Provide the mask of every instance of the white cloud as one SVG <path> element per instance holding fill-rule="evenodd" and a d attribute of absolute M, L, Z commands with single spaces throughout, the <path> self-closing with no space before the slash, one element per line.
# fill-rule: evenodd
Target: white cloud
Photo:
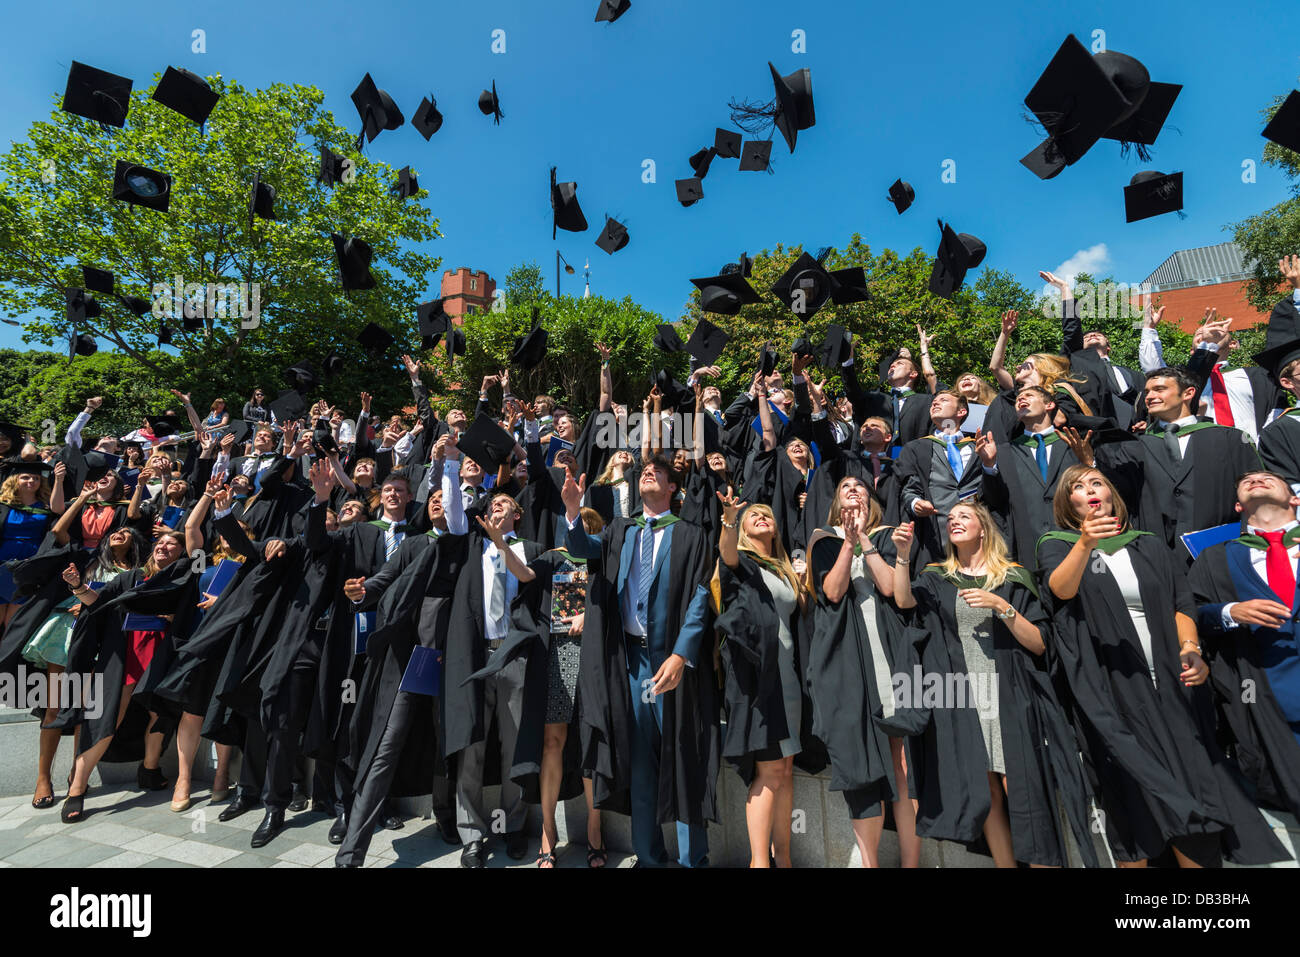
<path fill-rule="evenodd" d="M 1111 263 L 1107 245 L 1103 242 L 1085 249 L 1080 249 L 1051 271 L 1058 277 L 1072 284 L 1076 276 L 1081 273 L 1088 273 L 1098 278 Z"/>

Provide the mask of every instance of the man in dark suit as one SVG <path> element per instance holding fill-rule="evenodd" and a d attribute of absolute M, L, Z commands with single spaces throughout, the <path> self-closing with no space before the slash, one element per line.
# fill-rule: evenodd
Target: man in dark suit
<path fill-rule="evenodd" d="M 990 433 L 982 432 L 973 438 L 962 435 L 961 426 L 968 413 L 967 400 L 957 392 L 944 390 L 934 396 L 928 409 L 934 433 L 907 443 L 898 457 L 897 471 L 901 488 L 901 511 L 916 518 L 916 535 L 923 557 L 917 563 L 940 560 L 945 554 L 947 539 L 946 518 L 952 507 L 963 499 L 981 495 L 994 512 L 1001 513 L 1005 504 L 999 497 L 1005 487 L 997 483 L 985 486 L 985 476 L 996 472 L 997 444 Z"/>
<path fill-rule="evenodd" d="M 893 446 L 901 447 L 930 432 L 929 403 L 920 369 L 915 359 L 901 350 L 886 357 L 890 361 L 884 367 L 883 377 L 888 386 L 888 391 L 865 391 L 859 382 L 852 356 L 841 365 L 841 377 L 856 420 L 863 423 L 869 417 L 880 417 L 890 424 Z"/>
<path fill-rule="evenodd" d="M 667 862 L 661 820 L 676 820 L 679 864 L 688 867 L 703 866 L 708 851 L 705 820 L 716 819 L 715 785 L 720 744 L 709 635 L 707 582 L 717 555 L 710 540 L 701 527 L 678 519 L 669 509 L 681 480 L 665 458 L 657 456 L 644 464 L 637 479 L 643 514 L 634 518 L 617 517 L 599 537 L 584 532 L 579 512 L 585 484 L 569 475 L 562 491 L 567 517 L 567 547 L 607 583 L 603 601 L 589 593 L 580 686 L 586 712 L 584 750 L 597 766 L 593 783 L 596 805 L 630 808 L 633 843 L 639 866 L 659 866 Z"/>

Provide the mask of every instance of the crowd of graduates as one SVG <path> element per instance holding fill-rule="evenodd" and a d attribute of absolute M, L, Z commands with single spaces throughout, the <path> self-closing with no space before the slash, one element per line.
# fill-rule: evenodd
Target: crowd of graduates
<path fill-rule="evenodd" d="M 482 381 L 476 409 L 436 414 L 416 360 L 404 355 L 413 408 L 378 416 L 369 397 L 326 396 L 309 374 L 271 403 L 259 388 L 236 417 L 219 398 L 202 418 L 188 395 L 126 436 L 94 433 L 101 400 L 91 397 L 58 446 L 39 446 L 20 425 L 0 424 L 1 674 L 45 673 L 33 807 L 55 809 L 70 827 L 95 812 L 91 775 L 99 761 L 138 761 L 138 787 L 171 791 L 174 812 L 194 805 L 193 764 L 205 740 L 217 746 L 211 798 L 225 821 L 257 809 L 254 848 L 276 839 L 289 809 L 329 814 L 337 866 L 362 866 L 375 827 L 401 827 L 395 798 L 430 796 L 439 833 L 469 867 L 483 867 L 497 840 L 514 860 L 528 855 L 528 805 L 541 806 L 540 869 L 557 865 L 557 802 L 585 795 L 587 865 L 606 865 L 602 813 L 628 814 L 638 866 L 669 864 L 663 826 L 675 826 L 678 864 L 708 864 L 708 822 L 720 821 L 718 774 L 741 775 L 752 867 L 791 867 L 794 768 L 826 775 L 847 804 L 863 865 L 878 866 L 883 828 L 895 829 L 902 866 L 919 866 L 922 837 L 962 842 L 1003 866 L 1264 864 L 1292 859 L 1258 808 L 1300 813 L 1300 668 L 1294 627 L 1300 547 L 1300 414 L 1300 256 L 1279 264 L 1293 288 L 1273 309 L 1265 352 L 1234 366 L 1230 323 L 1208 313 L 1189 356 L 1163 356 L 1156 308 L 1141 329 L 1140 371 L 1112 364 L 1107 336 L 1085 329 L 1062 280 L 1062 348 L 1005 368 L 1018 316 L 1007 312 L 990 366 L 938 381 L 923 329 L 917 347 L 875 357 L 838 325 L 820 348 L 759 355 L 748 390 L 725 402 L 712 349 L 682 384 L 662 374 L 641 401 L 642 429 L 616 396 L 604 346 L 598 409 L 569 409 L 549 395 L 514 396 L 508 370 Z M 160 762 L 174 738 L 179 772 L 168 782 Z M 500 783 L 499 810 L 484 807 L 484 786 Z M 60 748 L 74 762 L 65 780 L 53 770 Z"/>

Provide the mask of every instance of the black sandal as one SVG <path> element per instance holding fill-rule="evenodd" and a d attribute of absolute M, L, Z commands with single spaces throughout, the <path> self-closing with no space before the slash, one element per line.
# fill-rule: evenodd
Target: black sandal
<path fill-rule="evenodd" d="M 558 867 L 556 855 L 552 852 L 540 852 L 535 863 L 539 869 L 549 862 L 552 869 Z"/>
<path fill-rule="evenodd" d="M 61 819 L 63 823 L 76 823 L 84 819 L 84 805 L 85 793 L 76 796 L 69 794 L 65 801 L 61 813 Z"/>
<path fill-rule="evenodd" d="M 587 855 L 587 863 L 589 868 L 605 867 L 607 863 L 607 848 L 602 847 L 598 848 L 589 848 Z M 599 861 L 599 866 L 594 862 Z"/>
<path fill-rule="evenodd" d="M 52 792 L 50 795 L 38 798 L 33 798 L 31 803 L 33 808 L 40 809 L 47 809 L 53 806 L 56 801 Z"/>

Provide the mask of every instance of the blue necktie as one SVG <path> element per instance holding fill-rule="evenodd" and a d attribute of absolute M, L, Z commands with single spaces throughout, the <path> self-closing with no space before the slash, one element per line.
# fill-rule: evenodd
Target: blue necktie
<path fill-rule="evenodd" d="M 640 533 L 640 571 L 637 601 L 637 620 L 648 635 L 648 601 L 653 571 L 653 559 L 654 555 L 653 540 L 653 523 L 648 521 Z"/>
<path fill-rule="evenodd" d="M 1035 452 L 1035 457 L 1042 479 L 1046 483 L 1048 475 L 1048 461 L 1045 449 L 1045 435 L 1037 434 L 1032 436 L 1037 445 Z"/>
<path fill-rule="evenodd" d="M 947 459 L 957 481 L 960 482 L 964 469 L 960 454 L 957 447 L 957 437 L 953 435 L 943 435 L 943 441 L 945 442 Z"/>

